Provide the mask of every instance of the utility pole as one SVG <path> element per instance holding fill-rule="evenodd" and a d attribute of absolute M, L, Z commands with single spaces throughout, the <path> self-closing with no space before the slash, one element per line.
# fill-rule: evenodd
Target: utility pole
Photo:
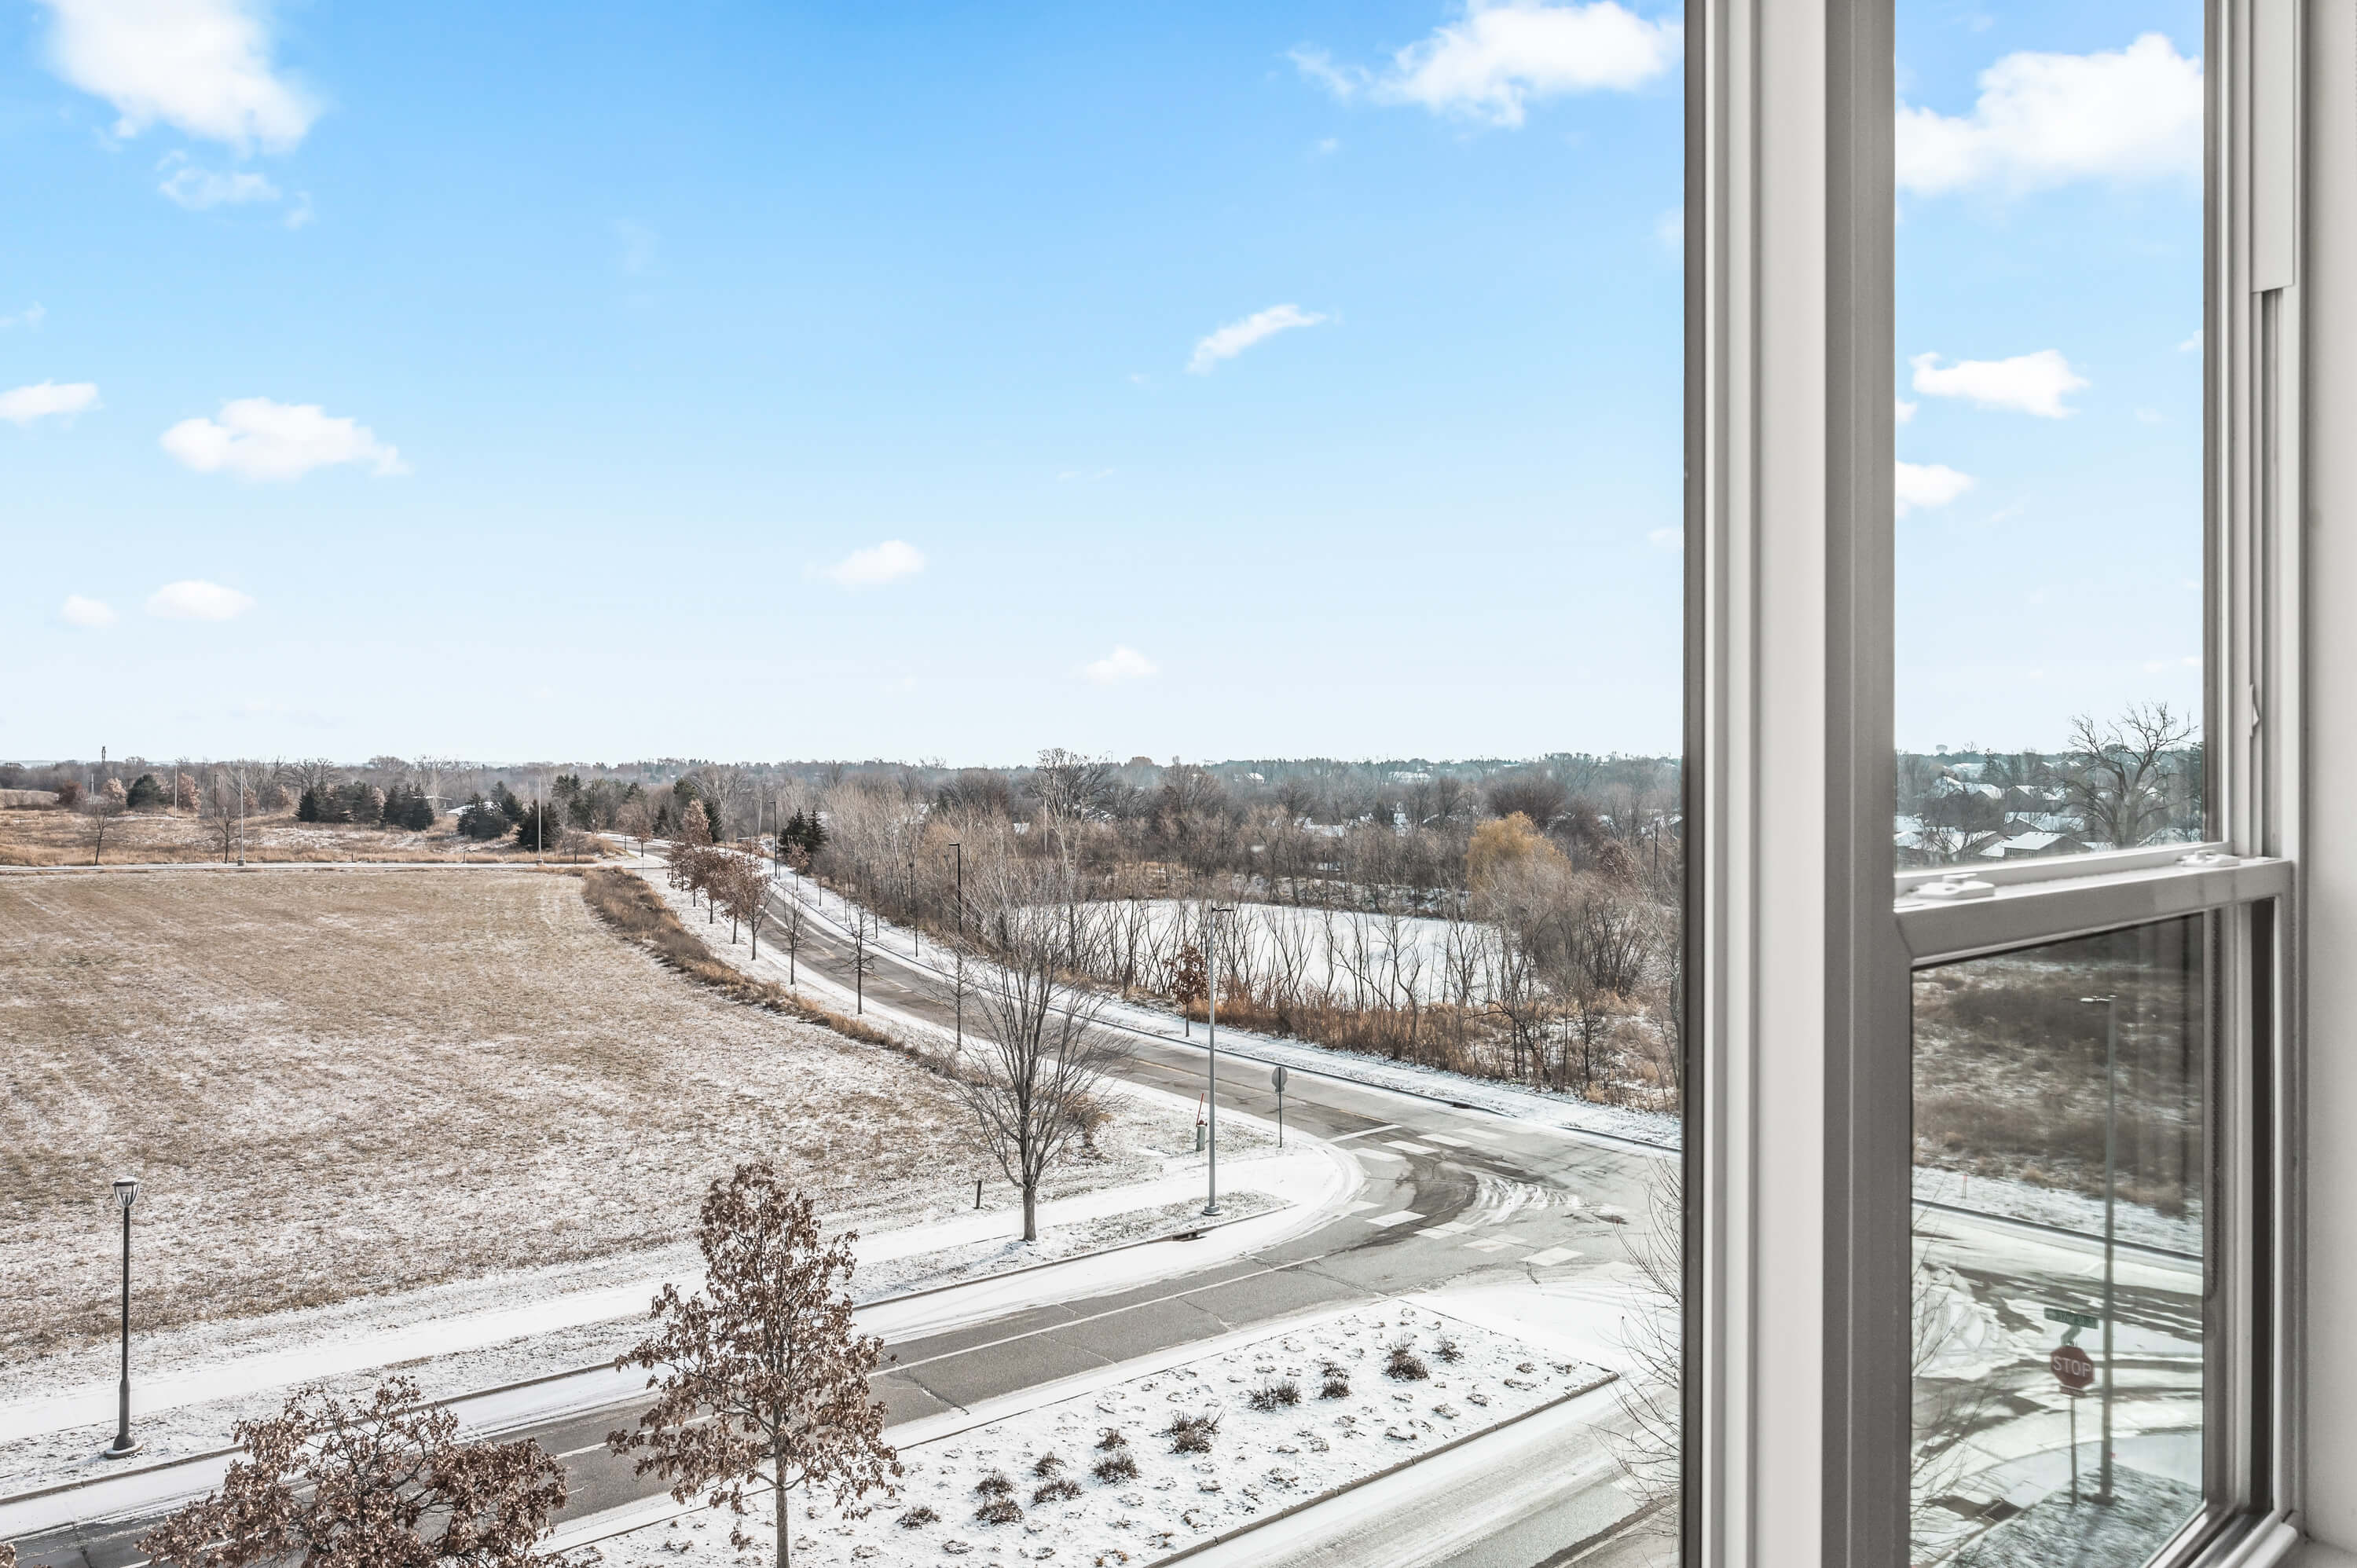
<path fill-rule="evenodd" d="M 1202 1212 L 1205 1217 L 1216 1217 L 1222 1212 L 1217 1198 L 1216 1160 L 1217 1156 L 1216 1004 L 1220 951 L 1220 917 L 1232 912 L 1232 908 L 1213 904 L 1209 909 L 1211 972 L 1207 988 L 1207 1067 L 1208 1090 L 1207 1203 Z"/>
<path fill-rule="evenodd" d="M 2104 1274 L 2102 1397 L 2099 1445 L 2098 1502 L 2113 1502 L 2113 1438 L 2115 1280 L 2116 1079 L 2118 1032 L 2118 995 L 2111 994 L 2081 998 L 2083 1004 L 2105 1006 L 2106 1020 L 2104 1220 Z"/>

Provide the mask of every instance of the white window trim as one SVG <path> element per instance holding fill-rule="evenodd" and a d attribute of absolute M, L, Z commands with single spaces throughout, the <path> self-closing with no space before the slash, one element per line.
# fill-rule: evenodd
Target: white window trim
<path fill-rule="evenodd" d="M 2205 54 L 2210 88 L 2208 711 L 2214 843 L 1991 866 L 1967 874 L 1991 886 L 1979 897 L 1926 897 L 1960 868 L 1898 875 L 1891 843 L 1891 6 L 1823 0 L 1698 0 L 1689 7 L 1689 295 L 1690 978 L 1698 1043 L 1688 1172 L 1695 1219 L 1686 1562 L 1708 1565 L 1900 1563 L 1907 1548 L 1908 974 L 1910 966 L 2197 911 L 2222 910 L 2229 938 L 2222 968 L 2222 1160 L 2263 1160 L 2266 1184 L 2225 1216 L 2227 1359 L 2252 1430 L 2237 1428 L 2219 1461 L 2249 1507 L 2193 1561 L 2255 1565 L 2281 1560 L 2297 1543 L 2298 1146 L 2300 892 L 2291 874 L 2301 837 L 2299 474 L 2300 0 L 2215 0 Z M 2249 997 L 2270 981 L 2272 1039 L 2251 1038 Z M 2272 950 L 2251 957 L 2252 900 L 2266 900 Z"/>

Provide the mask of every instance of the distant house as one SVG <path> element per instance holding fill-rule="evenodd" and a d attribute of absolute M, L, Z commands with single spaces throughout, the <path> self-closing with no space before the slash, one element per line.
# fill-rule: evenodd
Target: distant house
<path fill-rule="evenodd" d="M 1976 857 L 1989 859 L 2008 859 L 2086 853 L 2089 846 L 2085 841 L 2065 832 L 2031 831 L 2013 833 L 2008 836 L 1993 835 L 1987 840 L 1975 845 L 1971 852 Z"/>
<path fill-rule="evenodd" d="M 2000 803 L 2004 801 L 2007 791 L 1996 786 L 1956 778 L 1944 777 L 1934 782 L 1932 794 L 1943 798 L 1968 796 Z"/>

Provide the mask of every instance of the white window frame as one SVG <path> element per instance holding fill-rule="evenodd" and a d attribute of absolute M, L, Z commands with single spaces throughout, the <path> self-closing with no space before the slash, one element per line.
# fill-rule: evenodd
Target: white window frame
<path fill-rule="evenodd" d="M 1877 1568 L 1908 1560 L 1909 974 L 1925 964 L 2202 911 L 2217 915 L 2219 1197 L 2212 1219 L 2221 1340 L 2213 1346 L 2212 1487 L 2233 1497 L 2232 1518 L 2200 1520 L 2162 1562 L 2277 1562 L 2297 1544 L 2298 1053 L 2299 662 L 2299 0 L 2212 0 L 2204 59 L 2208 91 L 2206 728 L 2212 843 L 1992 865 L 1959 890 L 1955 868 L 1899 874 L 1892 849 L 1892 7 L 1889 0 L 1695 0 L 1688 12 L 1689 980 L 1697 1051 L 1690 1110 L 1687 1563 L 1718 1568 L 1805 1563 Z"/>

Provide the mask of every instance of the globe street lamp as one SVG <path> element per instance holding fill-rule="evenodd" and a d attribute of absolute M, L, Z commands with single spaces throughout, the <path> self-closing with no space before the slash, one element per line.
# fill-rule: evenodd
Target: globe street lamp
<path fill-rule="evenodd" d="M 118 1431 L 113 1444 L 103 1452 L 107 1457 L 125 1457 L 138 1451 L 141 1444 L 132 1437 L 130 1424 L 130 1258 L 132 1209 L 140 1186 L 138 1178 L 128 1176 L 115 1179 L 112 1187 L 121 1208 L 123 1220 L 123 1280 L 121 1320 L 122 1369 L 119 1390 L 119 1410 Z"/>

